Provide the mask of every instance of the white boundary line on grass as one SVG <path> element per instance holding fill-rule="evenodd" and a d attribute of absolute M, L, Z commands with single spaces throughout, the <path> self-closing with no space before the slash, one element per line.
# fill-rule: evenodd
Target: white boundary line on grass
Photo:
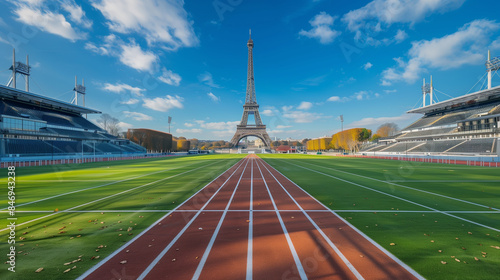
<path fill-rule="evenodd" d="M 324 239 L 334 251 L 341 259 L 354 276 L 358 279 L 365 279 L 350 262 L 330 239 L 316 223 L 307 213 L 302 207 L 295 199 L 286 189 L 281 183 L 262 162 L 262 165 L 267 171 L 281 187 L 294 202 L 303 214 L 316 229 L 321 235 Z M 258 164 L 257 165 L 261 174 L 264 179 L 264 183 L 266 181 Z M 271 195 L 270 191 L 268 195 Z M 267 188 L 267 182 L 266 185 Z"/>
<path fill-rule="evenodd" d="M 342 210 L 336 209 L 335 212 L 358 213 L 431 213 L 441 214 L 439 212 L 428 210 L 364 210 L 344 209 Z M 171 209 L 157 210 L 139 210 L 136 209 L 132 210 L 79 210 L 65 211 L 65 213 L 101 213 L 99 212 L 108 213 L 145 213 L 152 212 L 150 213 L 161 212 L 168 212 L 172 211 Z M 500 214 L 499 211 L 466 211 L 441 211 L 446 213 L 465 214 Z M 261 210 L 257 209 L 249 210 L 231 210 L 231 209 L 227 212 L 275 212 L 275 210 Z M 15 212 L 30 213 L 53 213 L 53 210 L 35 210 L 31 211 L 17 211 Z M 315 209 L 309 210 L 305 209 L 305 211 L 310 212 L 330 212 L 330 210 L 319 210 Z M 222 212 L 226 210 L 221 209 L 219 210 L 213 209 L 209 210 L 204 210 L 204 212 Z M 290 210 L 285 209 L 277 211 L 281 212 L 302 212 L 299 210 Z M 188 209 L 184 210 L 175 210 L 178 212 L 196 212 L 199 210 L 193 210 Z M 9 211 L 0 211 L 0 213 L 9 213 Z"/>
<path fill-rule="evenodd" d="M 254 171 L 254 162 L 255 162 L 254 158 L 251 158 L 252 165 L 251 166 L 250 192 L 250 196 L 249 219 L 248 238 L 247 255 L 246 278 L 248 280 L 252 280 L 253 278 L 253 185 L 254 175 L 253 177 Z"/>
<path fill-rule="evenodd" d="M 341 220 L 359 234 L 392 259 L 397 263 L 403 267 L 409 272 L 417 278 L 421 280 L 425 280 L 426 279 L 417 272 L 399 259 L 372 239 L 361 231 L 355 227 L 335 212 L 327 207 L 313 196 L 308 193 L 301 187 L 287 177 L 279 171 L 275 169 L 276 171 L 302 191 L 313 199 L 334 215 Z M 265 163 L 270 165 L 267 162 Z"/>
<path fill-rule="evenodd" d="M 296 251 L 296 250 L 290 237 L 286 227 L 279 212 L 273 197 L 268 186 L 263 174 L 258 164 L 259 163 L 256 163 L 262 178 L 265 185 L 271 201 L 273 205 L 274 210 L 279 221 L 286 239 L 288 244 L 298 271 L 301 279 L 308 279 L 304 269 Z"/>
<path fill-rule="evenodd" d="M 224 174 L 228 171 L 226 170 L 191 196 L 182 203 L 172 210 L 171 210 L 166 214 L 157 220 L 148 227 L 141 232 L 132 239 L 109 255 L 101 261 L 92 267 L 83 274 L 79 276 L 76 280 L 81 280 L 88 276 L 120 252 L 138 239 L 165 218 L 180 207 L 184 205 L 188 201 L 202 191 L 208 186 L 214 182 Z M 245 159 L 242 159 L 230 167 L 229 166 L 228 170 L 232 168 Z M 212 197 L 224 186 L 225 182 L 224 183 L 212 196 Z M 227 182 L 232 176 L 232 175 L 225 181 Z M 239 165 L 234 172 L 236 172 L 239 167 Z M 190 223 L 195 220 L 193 218 Z"/>
<path fill-rule="evenodd" d="M 500 229 L 495 228 L 476 222 L 463 218 L 453 215 L 444 211 L 439 210 L 428 206 L 399 197 L 391 194 L 359 184 L 343 179 L 336 177 L 332 175 L 315 170 L 305 167 L 291 163 L 289 164 L 326 176 L 341 181 L 357 186 L 363 188 L 388 196 L 407 202 L 427 209 L 446 215 L 450 217 L 454 218 L 473 224 L 492 230 L 500 233 Z"/>
<path fill-rule="evenodd" d="M 67 195 L 97 188 L 99 188 L 127 181 L 132 180 L 151 175 L 164 172 L 170 171 L 189 166 L 196 164 L 196 161 L 195 163 L 182 166 L 182 167 L 173 168 L 169 169 L 165 169 L 147 174 L 134 177 L 116 181 L 113 181 L 109 183 L 97 186 L 89 187 L 90 188 L 81 189 L 53 196 L 34 201 L 29 202 L 17 205 L 16 208 L 23 206 L 28 205 L 39 202 L 55 198 Z M 8 208 L 2 208 L 0 210 L 4 210 Z"/>
<path fill-rule="evenodd" d="M 365 176 L 344 171 L 333 168 L 327 167 L 322 166 L 306 162 L 304 162 L 305 164 L 312 165 L 318 167 L 335 171 L 351 175 L 367 179 L 372 180 L 379 182 L 386 183 L 396 186 L 416 191 L 441 197 L 461 202 L 481 207 L 495 210 L 500 211 L 500 209 L 495 208 L 480 204 L 460 199 L 432 192 L 406 186 L 388 181 L 381 180 L 370 177 Z"/>
<path fill-rule="evenodd" d="M 200 276 L 213 246 L 227 214 L 229 208 L 233 200 L 242 179 L 243 175 L 246 170 L 248 163 L 251 159 L 248 159 L 246 164 L 231 196 L 218 223 L 216 228 L 213 233 L 208 245 L 193 275 L 192 280 L 197 280 Z M 143 279 L 145 277 L 139 277 L 139 279 Z M 143 276 L 144 273 L 140 275 Z"/>
<path fill-rule="evenodd" d="M 23 225 L 39 220 L 61 213 L 66 213 L 74 209 L 78 208 L 113 197 L 119 195 L 138 189 L 143 187 L 163 181 L 169 179 L 200 169 L 208 166 L 212 164 L 208 164 L 204 166 L 203 166 L 193 169 L 174 175 L 145 184 L 136 187 L 117 193 L 95 200 L 82 204 L 72 207 L 62 211 L 54 212 L 51 214 L 37 218 L 18 224 L 15 226 L 19 226 Z M 0 229 L 0 232 L 5 231 L 10 229 L 8 228 L 3 228 L 5 229 Z"/>

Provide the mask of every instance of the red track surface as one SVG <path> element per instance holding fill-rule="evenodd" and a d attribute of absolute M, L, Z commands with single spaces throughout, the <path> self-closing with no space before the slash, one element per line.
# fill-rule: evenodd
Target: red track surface
<path fill-rule="evenodd" d="M 418 279 L 419 275 L 352 227 L 258 157 L 250 155 L 231 168 L 175 210 L 157 222 L 150 228 L 84 274 L 81 279 L 253 279 Z"/>

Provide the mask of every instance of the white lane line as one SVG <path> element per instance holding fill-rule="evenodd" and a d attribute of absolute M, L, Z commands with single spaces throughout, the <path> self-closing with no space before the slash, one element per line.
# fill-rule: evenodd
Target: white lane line
<path fill-rule="evenodd" d="M 253 158 L 251 159 L 252 163 L 251 168 L 250 201 L 249 219 L 248 240 L 247 255 L 246 278 L 248 280 L 252 280 L 253 278 L 253 212 L 252 214 L 253 208 L 253 180 L 254 164 L 254 160 Z"/>
<path fill-rule="evenodd" d="M 446 212 L 415 202 L 390 194 L 384 192 L 379 190 L 375 189 L 359 184 L 346 180 L 340 178 L 332 175 L 315 170 L 305 167 L 291 163 L 289 164 L 323 175 L 341 181 L 366 189 L 385 195 L 391 197 L 416 205 L 448 216 L 454 218 L 473 224 L 498 232 L 500 232 L 500 229 L 494 228 L 477 222 L 456 216 Z"/>
<path fill-rule="evenodd" d="M 309 196 L 338 218 L 363 237 L 371 243 L 377 248 L 383 252 L 401 266 L 405 268 L 409 272 L 418 279 L 425 280 L 425 278 L 418 273 L 391 253 L 365 234 L 336 213 L 336 211 L 331 210 L 313 196 L 307 193 L 304 189 L 288 178 L 278 170 L 273 169 L 284 177 L 299 189 Z M 435 212 L 433 211 L 429 211 L 430 213 Z"/>
<path fill-rule="evenodd" d="M 280 212 L 279 212 L 269 188 L 265 179 L 262 173 L 262 171 L 257 163 L 258 168 L 269 195 L 274 208 L 274 210 L 279 221 L 286 239 L 288 244 L 298 271 L 301 279 L 308 279 L 302 264 L 291 239 L 284 223 L 281 216 Z"/>
<path fill-rule="evenodd" d="M 393 182 L 376 179 L 374 178 L 361 175 L 340 170 L 332 168 L 322 166 L 306 162 L 303 163 L 305 163 L 314 166 L 339 172 L 359 177 L 379 182 L 386 183 L 403 188 L 404 188 L 433 195 L 453 200 L 473 205 L 481 207 L 495 210 L 500 211 L 500 209 L 495 208 L 477 203 L 456 198 L 440 194 L 411 187 L 399 184 L 393 183 Z"/>
<path fill-rule="evenodd" d="M 207 184 L 202 188 L 174 209 L 170 211 L 166 214 L 153 223 L 151 225 L 136 236 L 104 259 L 94 266 L 92 267 L 83 274 L 75 280 L 81 280 L 88 276 L 96 270 L 101 266 L 130 245 L 168 216 L 182 206 L 192 198 L 197 195 L 202 191 L 208 186 L 214 182 L 227 172 L 227 169 L 217 177 Z M 244 160 L 240 160 L 228 169 L 229 170 L 238 164 L 240 164 L 231 175 L 212 196 L 213 197 L 225 184 L 239 168 L 243 163 L 241 163 Z M 189 224 L 191 224 L 194 219 L 192 219 Z M 212 199 L 210 198 L 209 202 Z"/>
<path fill-rule="evenodd" d="M 207 164 L 207 165 L 199 167 L 198 168 L 189 170 L 178 174 L 161 179 L 145 184 L 117 193 L 108 196 L 95 200 L 82 204 L 57 212 L 31 220 L 28 221 L 23 223 L 17 224 L 17 226 L 19 226 L 39 220 L 61 213 L 65 213 L 77 208 L 78 208 L 91 204 L 110 198 L 119 195 L 144 187 L 153 184 L 185 174 L 191 172 L 195 171 L 202 168 L 205 168 L 212 164 Z M 9 230 L 9 228 L 5 228 L 0 230 L 0 232 L 4 231 Z"/>
<path fill-rule="evenodd" d="M 248 159 L 244 169 L 229 200 L 223 213 L 216 228 L 206 249 L 202 257 L 192 278 L 194 280 L 199 279 L 201 273 L 210 253 L 221 227 L 230 206 L 237 191 L 239 185 L 242 179 L 242 177 L 247 167 L 248 163 L 251 159 Z"/>
<path fill-rule="evenodd" d="M 73 191 L 45 198 L 38 200 L 25 203 L 17 205 L 17 209 L 18 208 L 22 206 L 28 205 L 39 202 L 63 196 L 80 192 L 93 189 L 99 188 L 119 183 L 127 181 L 132 180 L 151 175 L 164 172 L 170 171 L 189 166 L 196 164 L 195 162 L 194 164 L 190 164 L 175 168 L 169 169 L 165 169 L 147 174 L 134 177 L 120 180 L 101 185 Z M 5 208 L 1 208 L 0 210 L 4 210 L 8 208 L 7 207 Z"/>
<path fill-rule="evenodd" d="M 322 236 L 324 239 L 341 259 L 344 263 L 354 275 L 358 279 L 364 279 L 363 277 L 357 270 L 342 253 L 337 247 L 323 231 L 314 221 L 307 213 L 302 207 L 295 199 L 286 189 L 264 164 L 262 162 L 262 165 L 287 194 L 294 202 L 304 215 Z M 265 177 L 262 175 L 263 179 Z M 258 165 L 260 171 L 259 165 Z"/>

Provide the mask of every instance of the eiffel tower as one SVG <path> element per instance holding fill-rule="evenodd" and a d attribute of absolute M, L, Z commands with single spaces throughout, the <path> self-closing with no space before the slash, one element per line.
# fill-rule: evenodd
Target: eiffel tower
<path fill-rule="evenodd" d="M 245 104 L 243 106 L 244 109 L 242 118 L 240 123 L 238 126 L 235 134 L 230 142 L 233 146 L 237 146 L 241 139 L 249 136 L 253 136 L 261 139 L 267 148 L 271 148 L 271 140 L 266 131 L 266 125 L 263 124 L 258 110 L 259 106 L 256 100 L 253 66 L 253 41 L 251 38 L 251 30 L 250 33 L 250 37 L 247 43 L 248 49 L 248 70 L 247 75 L 246 98 Z M 253 115 L 255 120 L 255 124 L 248 124 L 248 115 Z"/>

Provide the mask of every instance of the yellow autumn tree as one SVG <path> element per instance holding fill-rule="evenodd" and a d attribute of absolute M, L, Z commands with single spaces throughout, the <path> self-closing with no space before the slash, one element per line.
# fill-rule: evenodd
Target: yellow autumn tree
<path fill-rule="evenodd" d="M 332 149 L 343 150 L 347 150 L 353 152 L 359 151 L 359 144 L 367 140 L 371 137 L 371 130 L 364 128 L 354 128 L 339 132 L 333 135 L 330 146 Z"/>

